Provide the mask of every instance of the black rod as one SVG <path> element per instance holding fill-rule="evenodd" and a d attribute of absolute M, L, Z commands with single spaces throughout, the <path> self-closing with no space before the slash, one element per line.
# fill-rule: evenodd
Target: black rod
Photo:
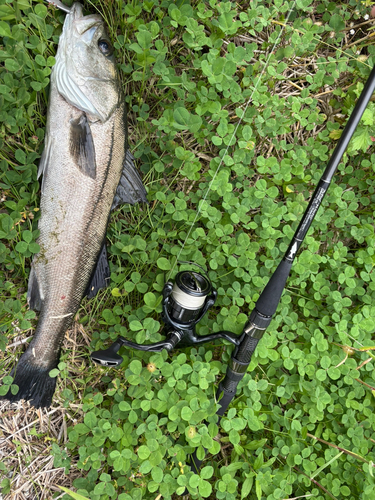
<path fill-rule="evenodd" d="M 335 172 L 375 89 L 375 66 L 374 66 L 360 96 L 346 125 L 324 172 L 311 198 L 307 208 L 284 256 L 260 296 L 244 328 L 239 344 L 234 350 L 224 379 L 220 382 L 216 397 L 220 405 L 217 413 L 220 420 L 236 393 L 238 383 L 242 379 L 246 372 L 252 356 L 259 341 L 270 323 L 278 305 L 293 263 L 299 249 L 328 189 Z M 198 459 L 195 452 L 191 457 L 191 467 L 194 472 L 198 471 L 203 460 Z"/>

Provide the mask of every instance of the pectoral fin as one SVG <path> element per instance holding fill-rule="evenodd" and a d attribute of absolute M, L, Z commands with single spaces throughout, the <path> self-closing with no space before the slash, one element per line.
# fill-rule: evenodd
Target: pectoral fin
<path fill-rule="evenodd" d="M 122 173 L 112 205 L 112 210 L 122 203 L 134 204 L 138 202 L 147 202 L 146 191 L 139 175 L 133 162 L 134 158 L 132 154 L 127 150 Z"/>
<path fill-rule="evenodd" d="M 91 131 L 86 115 L 82 115 L 78 120 L 70 120 L 70 152 L 81 172 L 85 175 L 93 179 L 96 177 L 96 168 L 95 149 Z"/>
<path fill-rule="evenodd" d="M 105 288 L 108 284 L 108 281 L 110 277 L 110 272 L 107 255 L 106 246 L 104 243 L 98 259 L 97 264 L 88 286 L 86 290 L 86 296 L 90 299 L 94 297 L 101 288 Z"/>

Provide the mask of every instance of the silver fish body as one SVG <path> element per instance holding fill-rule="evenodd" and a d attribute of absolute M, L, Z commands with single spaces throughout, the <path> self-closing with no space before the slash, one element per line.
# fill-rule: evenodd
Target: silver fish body
<path fill-rule="evenodd" d="M 81 4 L 74 4 L 66 18 L 56 57 L 56 63 L 52 73 L 45 145 L 39 169 L 43 175 L 40 218 L 38 227 L 40 251 L 34 258 L 29 278 L 28 299 L 30 307 L 40 311 L 36 332 L 27 350 L 20 359 L 13 375 L 20 391 L 15 396 L 7 394 L 6 398 L 15 401 L 21 399 L 30 400 L 35 407 L 50 406 L 56 380 L 48 376 L 49 371 L 58 365 L 62 341 L 66 331 L 70 326 L 84 296 L 88 293 L 92 296 L 109 275 L 103 246 L 111 208 L 121 202 L 147 201 L 143 185 L 132 163 L 132 157 L 127 150 L 127 136 L 126 111 L 110 43 L 101 17 L 97 15 L 83 16 Z"/>

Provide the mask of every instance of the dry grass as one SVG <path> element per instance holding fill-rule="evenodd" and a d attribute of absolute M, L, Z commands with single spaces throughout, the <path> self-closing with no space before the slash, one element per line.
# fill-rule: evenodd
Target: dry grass
<path fill-rule="evenodd" d="M 56 468 L 53 463 L 54 459 L 51 453 L 51 446 L 53 442 L 61 444 L 67 440 L 67 411 L 61 407 L 56 407 L 49 409 L 36 410 L 22 400 L 19 404 L 10 404 L 3 401 L 0 406 L 0 458 L 7 466 L 6 476 L 11 480 L 11 492 L 3 497 L 3 500 L 42 500 L 51 499 L 54 492 L 60 492 L 59 485 L 71 487 L 73 480 L 80 475 L 73 470 L 69 475 L 65 475 L 64 468 Z"/>
<path fill-rule="evenodd" d="M 67 428 L 82 420 L 81 404 L 71 403 L 66 408 L 61 392 L 65 387 L 65 383 L 59 379 L 57 389 L 54 396 L 52 406 L 48 409 L 36 409 L 23 400 L 13 405 L 6 401 L 0 403 L 0 461 L 6 465 L 7 472 L 0 472 L 0 482 L 5 478 L 11 479 L 11 492 L 0 497 L 0 500 L 45 500 L 55 498 L 59 498 L 64 495 L 58 486 L 71 488 L 74 480 L 82 475 L 80 471 L 74 467 L 77 458 L 72 457 L 72 467 L 67 476 L 63 467 L 55 467 L 52 452 L 52 444 L 56 442 L 62 449 L 68 439 Z M 72 329 L 67 333 L 63 346 L 64 353 L 69 351 L 69 373 L 73 380 L 82 372 L 82 359 L 80 355 L 87 356 L 89 340 L 81 325 L 75 323 Z M 16 337 L 13 342 L 8 348 L 7 361 L 19 358 L 22 348 L 22 337 Z M 75 386 L 76 395 L 84 389 Z M 57 491 L 61 494 L 54 497 Z"/>

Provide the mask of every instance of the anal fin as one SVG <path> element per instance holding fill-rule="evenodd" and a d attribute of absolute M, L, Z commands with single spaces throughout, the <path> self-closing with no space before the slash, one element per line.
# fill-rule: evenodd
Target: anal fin
<path fill-rule="evenodd" d="M 108 284 L 108 282 L 110 275 L 110 271 L 108 261 L 106 246 L 107 245 L 103 244 L 96 266 L 91 278 L 88 286 L 86 290 L 86 296 L 90 299 L 94 297 L 101 288 L 105 288 Z"/>
<path fill-rule="evenodd" d="M 133 161 L 134 159 L 133 155 L 127 149 L 122 173 L 112 205 L 112 210 L 122 203 L 134 204 L 138 202 L 148 202 L 147 198 L 147 194 L 139 174 L 137 171 Z"/>

